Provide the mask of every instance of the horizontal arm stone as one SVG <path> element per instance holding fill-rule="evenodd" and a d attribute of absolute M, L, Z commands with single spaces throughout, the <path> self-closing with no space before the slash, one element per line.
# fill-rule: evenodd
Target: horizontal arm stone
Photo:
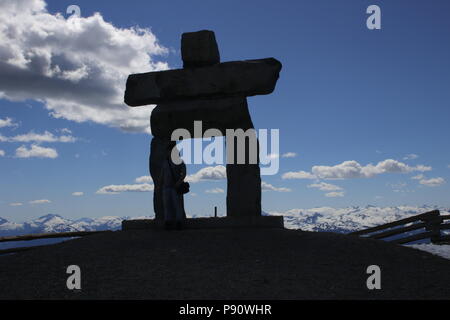
<path fill-rule="evenodd" d="M 186 99 L 219 97 L 248 96 L 269 94 L 274 90 L 282 66 L 280 62 L 273 58 L 265 59 L 227 62 L 199 68 L 180 69 L 129 75 L 127 82 L 125 96 L 125 103 L 130 106 L 138 106 L 161 103 Z"/>

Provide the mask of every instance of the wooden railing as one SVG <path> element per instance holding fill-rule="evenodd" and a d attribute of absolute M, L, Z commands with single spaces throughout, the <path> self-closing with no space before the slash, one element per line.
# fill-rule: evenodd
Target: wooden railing
<path fill-rule="evenodd" d="M 109 229 L 104 231 L 84 231 L 66 232 L 50 233 L 30 234 L 26 235 L 12 236 L 0 237 L 0 242 L 25 241 L 29 241 L 48 238 L 67 238 L 88 236 L 101 233 L 111 232 Z M 19 247 L 4 249 L 0 250 L 0 254 L 10 253 L 29 250 L 39 247 L 43 247 L 42 245 L 38 246 Z"/>
<path fill-rule="evenodd" d="M 428 239 L 435 244 L 441 244 L 450 242 L 450 235 L 442 235 L 441 230 L 450 230 L 450 223 L 444 223 L 448 220 L 450 220 L 450 215 L 440 215 L 440 210 L 434 210 L 429 212 L 428 212 L 403 219 L 389 223 L 374 227 L 350 233 L 352 235 L 362 236 L 374 239 L 382 239 L 400 244 L 404 244 L 419 240 Z M 419 229 L 419 232 L 392 240 L 386 239 L 391 237 L 411 232 Z"/>

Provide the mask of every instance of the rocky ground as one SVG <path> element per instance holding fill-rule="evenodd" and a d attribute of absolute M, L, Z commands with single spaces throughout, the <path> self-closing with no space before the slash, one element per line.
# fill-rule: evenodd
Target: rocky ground
<path fill-rule="evenodd" d="M 450 261 L 413 249 L 375 240 L 362 239 L 342 234 L 307 232 L 277 229 L 225 229 L 219 230 L 153 231 L 119 231 L 91 236 L 11 255 L 0 256 L 0 299 L 246 299 L 450 299 Z M 368 290 L 366 286 L 366 268 L 373 263 L 381 267 L 381 290 Z M 69 291 L 66 286 L 66 268 L 70 265 L 78 265 L 81 269 L 81 290 Z"/>

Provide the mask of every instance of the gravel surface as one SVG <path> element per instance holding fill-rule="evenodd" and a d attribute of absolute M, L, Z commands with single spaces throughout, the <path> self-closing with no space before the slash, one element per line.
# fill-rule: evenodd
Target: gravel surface
<path fill-rule="evenodd" d="M 218 230 L 149 231 L 142 230 L 110 232 L 77 239 L 12 255 L 0 255 L 0 299 L 433 299 L 450 299 L 450 261 L 421 251 L 376 240 L 363 239 L 342 234 L 305 232 L 294 230 L 272 229 L 224 229 Z M 368 290 L 366 286 L 366 268 L 374 264 L 380 266 L 382 290 Z M 81 269 L 81 290 L 68 290 L 66 286 L 66 268 L 70 265 L 78 265 Z"/>

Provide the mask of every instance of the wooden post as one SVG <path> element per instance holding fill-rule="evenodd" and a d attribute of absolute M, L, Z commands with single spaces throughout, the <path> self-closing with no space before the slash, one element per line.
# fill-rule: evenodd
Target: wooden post
<path fill-rule="evenodd" d="M 440 242 L 441 238 L 440 225 L 443 221 L 442 217 L 438 216 L 439 217 L 433 217 L 425 219 L 424 220 L 426 224 L 426 230 L 432 233 L 430 237 L 431 243 L 435 244 Z"/>
<path fill-rule="evenodd" d="M 215 206 L 214 209 L 214 217 L 217 218 L 217 206 Z"/>

